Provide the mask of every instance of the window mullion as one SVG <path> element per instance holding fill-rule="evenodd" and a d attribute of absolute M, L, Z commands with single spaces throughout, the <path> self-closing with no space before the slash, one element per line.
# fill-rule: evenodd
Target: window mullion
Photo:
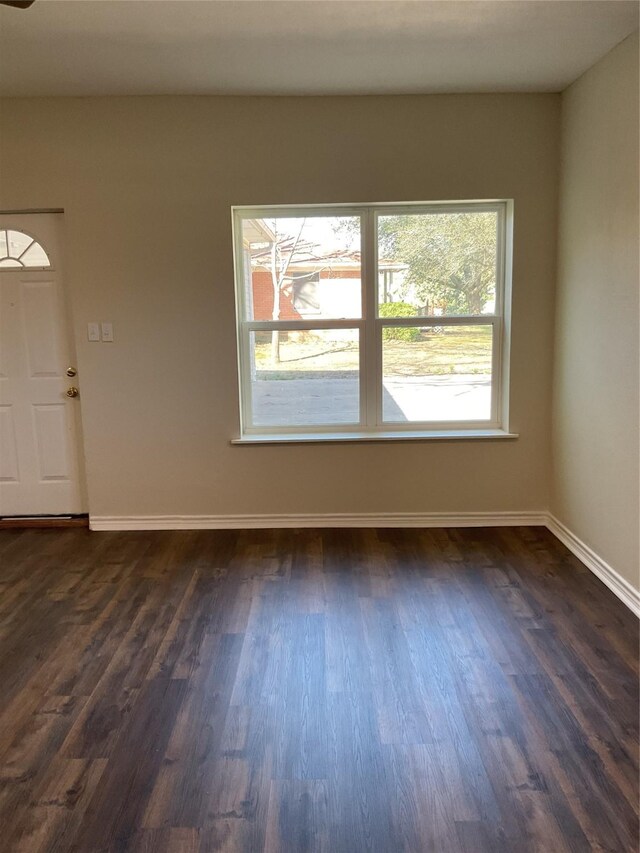
<path fill-rule="evenodd" d="M 355 318 L 353 319 L 330 320 L 318 319 L 292 320 L 280 320 L 276 321 L 270 320 L 248 320 L 242 321 L 242 325 L 250 331 L 272 331 L 276 330 L 283 331 L 328 330 L 335 329 L 347 329 L 358 328 L 363 325 L 363 321 L 359 319 Z"/>
<path fill-rule="evenodd" d="M 379 327 L 419 327 L 442 326 L 458 326 L 491 325 L 499 316 L 495 314 L 477 315 L 447 315 L 437 316 L 433 315 L 409 317 L 382 317 L 377 319 L 377 323 Z"/>
<path fill-rule="evenodd" d="M 375 211 L 368 209 L 363 218 L 363 232 L 362 274 L 364 291 L 364 316 L 365 320 L 364 343 L 364 374 L 361 378 L 361 387 L 364 398 L 364 418 L 367 428 L 374 429 L 380 420 L 381 387 L 382 387 L 380 342 L 376 323 L 377 305 L 377 287 L 376 276 L 377 260 Z"/>

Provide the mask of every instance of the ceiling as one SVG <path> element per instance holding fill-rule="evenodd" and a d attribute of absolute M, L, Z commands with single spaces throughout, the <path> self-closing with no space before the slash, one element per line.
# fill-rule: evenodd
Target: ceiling
<path fill-rule="evenodd" d="M 561 91 L 637 27 L 639 3 L 619 0 L 497 0 L 410 0 L 256 0 L 60 0 L 37 0 L 28 11 L 0 6 L 0 94 L 12 96 L 187 94 L 347 94 L 473 92 Z"/>

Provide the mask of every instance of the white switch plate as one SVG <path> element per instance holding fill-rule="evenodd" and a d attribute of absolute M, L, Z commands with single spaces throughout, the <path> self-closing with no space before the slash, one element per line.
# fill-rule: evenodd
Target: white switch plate
<path fill-rule="evenodd" d="M 112 323 L 108 322 L 104 322 L 101 324 L 102 342 L 113 342 L 114 339 L 113 334 L 113 327 Z"/>
<path fill-rule="evenodd" d="M 96 342 L 100 341 L 100 333 L 99 324 L 95 322 L 92 322 L 87 324 L 87 333 L 88 341 L 92 342 Z"/>

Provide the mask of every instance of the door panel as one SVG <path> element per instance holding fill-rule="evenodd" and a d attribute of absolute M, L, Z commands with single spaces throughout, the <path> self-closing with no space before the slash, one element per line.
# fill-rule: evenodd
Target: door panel
<path fill-rule="evenodd" d="M 21 314 L 21 301 L 19 297 L 20 282 L 18 278 L 0 273 L 3 283 L 0 289 L 0 380 L 19 375 L 23 369 L 20 361 L 23 356 L 23 326 Z"/>
<path fill-rule="evenodd" d="M 22 303 L 24 311 L 24 347 L 27 354 L 30 378 L 63 376 L 65 366 L 59 338 L 60 314 L 58 307 L 60 300 L 56 291 L 56 283 L 53 279 L 45 281 L 27 281 L 22 283 Z"/>
<path fill-rule="evenodd" d="M 9 482 L 17 482 L 19 478 L 18 460 L 16 436 L 14 421 L 14 410 L 12 405 L 0 405 L 0 481 Z"/>
<path fill-rule="evenodd" d="M 0 265 L 0 515 L 76 514 L 85 511 L 78 446 L 79 402 L 66 396 L 67 388 L 81 377 L 69 381 L 66 375 L 66 368 L 76 364 L 68 328 L 63 290 L 58 234 L 60 215 L 0 216 L 0 233 L 13 229 L 13 257 L 19 254 L 21 241 L 29 247 L 20 260 L 52 264 L 50 269 L 42 270 Z M 16 231 L 27 233 L 44 246 L 46 251 L 22 238 Z"/>
<path fill-rule="evenodd" d="M 38 451 L 39 468 L 38 473 L 41 481 L 60 480 L 69 480 L 71 472 L 69 461 L 67 438 L 70 432 L 65 404 L 50 404 L 46 405 L 33 405 L 34 426 Z"/>

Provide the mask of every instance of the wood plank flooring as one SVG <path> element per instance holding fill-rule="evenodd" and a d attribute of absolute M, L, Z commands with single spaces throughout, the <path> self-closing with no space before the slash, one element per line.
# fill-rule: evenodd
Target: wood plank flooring
<path fill-rule="evenodd" d="M 0 531 L 0 849 L 11 853 L 135 851 L 150 853 L 203 853 L 210 851 L 359 853 L 409 851 L 443 853 L 602 851 L 632 853 L 638 840 L 638 625 L 632 614 L 547 531 L 539 528 L 448 530 L 287 530 L 94 533 L 82 529 Z"/>

